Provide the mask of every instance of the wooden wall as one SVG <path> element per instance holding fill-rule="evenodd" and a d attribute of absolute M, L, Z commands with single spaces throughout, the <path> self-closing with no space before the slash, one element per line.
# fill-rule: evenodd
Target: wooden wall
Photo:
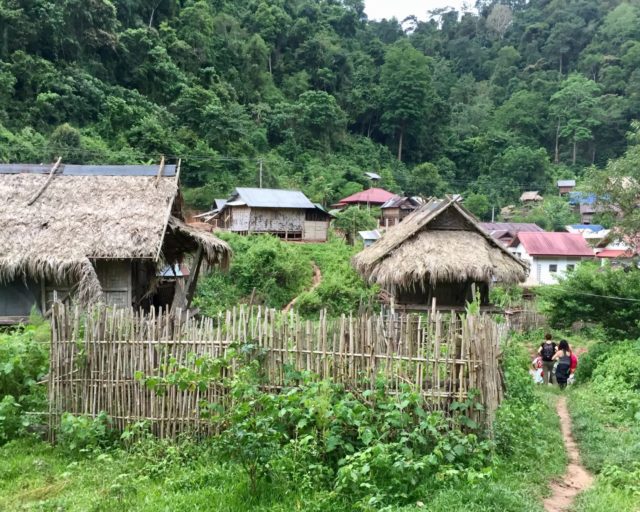
<path fill-rule="evenodd" d="M 327 239 L 329 221 L 313 221 L 305 220 L 304 225 L 304 232 L 303 239 L 307 241 L 316 241 L 325 242 Z"/>

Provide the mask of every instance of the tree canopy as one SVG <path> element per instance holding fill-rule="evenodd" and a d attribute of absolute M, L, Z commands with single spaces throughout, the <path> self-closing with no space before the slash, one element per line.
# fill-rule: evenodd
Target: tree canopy
<path fill-rule="evenodd" d="M 8 0 L 0 2 L 0 161 L 48 162 L 60 155 L 68 162 L 106 163 L 146 162 L 181 158 L 187 201 L 197 207 L 208 207 L 213 197 L 226 195 L 235 186 L 257 186 L 260 164 L 265 185 L 300 188 L 315 200 L 330 205 L 345 194 L 367 187 L 365 170 L 383 175 L 381 186 L 399 193 L 460 193 L 472 197 L 479 212 L 512 204 L 525 189 L 553 192 L 555 176 L 580 178 L 591 164 L 603 169 L 609 161 L 626 153 L 630 124 L 640 113 L 640 6 L 632 1 L 604 0 L 478 2 L 478 11 L 438 10 L 429 20 L 367 20 L 363 1 L 266 0 L 39 0 L 35 2 Z"/>

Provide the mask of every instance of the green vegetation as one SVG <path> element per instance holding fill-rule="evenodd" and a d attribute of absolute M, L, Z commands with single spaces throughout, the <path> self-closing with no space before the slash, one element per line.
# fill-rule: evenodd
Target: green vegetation
<path fill-rule="evenodd" d="M 627 512 L 638 510 L 640 506 L 640 341 L 613 343 L 601 342 L 592 347 L 589 353 L 583 357 L 577 372 L 577 379 L 584 384 L 571 391 L 569 404 L 574 426 L 574 434 L 579 444 L 583 462 L 588 469 L 596 474 L 595 486 L 579 497 L 576 508 L 577 512 L 594 512 L 604 510 Z"/>
<path fill-rule="evenodd" d="M 49 326 L 33 314 L 30 324 L 8 332 L 0 332 L 0 398 L 0 445 L 9 440 L 25 432 L 36 420 L 28 415 L 29 412 L 36 412 L 44 410 L 46 403 L 45 389 L 41 383 L 47 372 L 49 361 Z"/>
<path fill-rule="evenodd" d="M 55 448 L 37 438 L 39 433 L 25 430 L 8 432 L 0 449 L 0 508 L 11 510 L 112 510 L 116 508 L 135 511 L 212 509 L 230 511 L 345 510 L 420 510 L 427 502 L 434 512 L 473 510 L 540 511 L 539 501 L 549 478 L 563 471 L 562 457 L 547 457 L 559 440 L 557 420 L 545 397 L 538 396 L 526 372 L 528 357 L 519 345 L 511 344 L 507 352 L 505 372 L 508 398 L 498 413 L 493 442 L 464 413 L 475 404 L 472 399 L 455 405 L 452 418 L 426 410 L 420 398 L 408 389 L 396 396 L 387 396 L 381 391 L 354 394 L 328 382 L 314 382 L 305 375 L 290 371 L 290 386 L 277 395 L 260 391 L 260 353 L 254 346 L 238 347 L 223 360 L 204 361 L 197 376 L 177 369 L 162 380 L 138 376 L 147 385 L 162 393 L 171 387 L 196 386 L 225 378 L 220 370 L 234 358 L 239 369 L 229 384 L 235 405 L 226 411 L 210 408 L 211 421 L 225 427 L 220 436 L 197 440 L 184 437 L 172 442 L 156 440 L 142 421 L 121 433 L 114 430 L 106 413 L 94 419 L 65 414 Z M 30 327 L 5 336 L 16 348 L 33 342 L 24 334 Z M 37 372 L 45 371 L 45 361 L 37 363 Z"/>
<path fill-rule="evenodd" d="M 269 307 L 281 308 L 299 296 L 296 306 L 307 317 L 324 309 L 335 316 L 355 310 L 361 305 L 369 305 L 376 289 L 366 285 L 353 269 L 349 261 L 356 251 L 337 237 L 331 237 L 326 244 L 303 244 L 289 243 L 268 235 L 256 235 L 247 237 L 225 233 L 220 236 L 231 244 L 235 254 L 228 272 L 215 270 L 200 280 L 194 303 L 203 314 L 213 316 L 240 303 L 263 304 Z M 314 264 L 318 266 L 322 276 L 320 285 L 310 291 Z"/>
<path fill-rule="evenodd" d="M 555 196 L 554 179 L 580 177 L 593 164 L 600 167 L 625 152 L 630 122 L 640 114 L 640 5 L 619 0 L 477 2 L 478 12 L 434 11 L 428 21 L 367 20 L 363 1 L 266 0 L 112 0 L 76 0 L 25 2 L 6 0 L 0 4 L 0 161 L 46 162 L 61 154 L 66 162 L 113 163 L 158 161 L 160 156 L 183 157 L 182 176 L 189 204 L 207 209 L 214 196 L 225 196 L 236 185 L 256 185 L 260 160 L 263 164 L 264 186 L 300 188 L 314 200 L 327 204 L 367 186 L 364 170 L 380 172 L 386 189 L 414 194 L 465 193 L 475 214 L 485 217 L 495 208 L 515 203 L 523 189 Z"/>
<path fill-rule="evenodd" d="M 631 266 L 624 268 L 607 266 L 601 267 L 596 263 L 584 262 L 557 285 L 544 287 L 540 291 L 544 301 L 543 306 L 552 325 L 562 328 L 567 328 L 577 321 L 597 324 L 603 327 L 611 340 L 640 337 L 640 270 Z"/>

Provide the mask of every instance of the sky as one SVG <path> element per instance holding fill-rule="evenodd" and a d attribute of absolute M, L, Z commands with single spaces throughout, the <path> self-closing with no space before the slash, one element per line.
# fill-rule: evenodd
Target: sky
<path fill-rule="evenodd" d="M 460 11 L 465 3 L 472 7 L 475 3 L 475 0 L 365 0 L 365 11 L 369 19 L 379 19 L 395 17 L 400 21 L 410 15 L 415 15 L 420 19 L 427 19 L 427 11 L 439 8 L 448 7 L 453 7 Z"/>

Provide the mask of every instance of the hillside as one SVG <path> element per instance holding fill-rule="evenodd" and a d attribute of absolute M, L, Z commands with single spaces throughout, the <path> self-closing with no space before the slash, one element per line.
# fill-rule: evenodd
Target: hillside
<path fill-rule="evenodd" d="M 552 190 L 554 177 L 579 177 L 590 164 L 602 165 L 625 152 L 630 123 L 640 113 L 640 6 L 618 0 L 540 0 L 478 1 L 478 13 L 439 12 L 430 22 L 367 21 L 362 0 L 181 0 L 6 0 L 0 3 L 0 161 L 47 162 L 62 154 L 66 162 L 110 163 L 159 161 L 161 153 L 173 160 L 181 156 L 188 201 L 194 206 L 206 207 L 214 196 L 226 195 L 234 185 L 256 185 L 261 161 L 265 186 L 302 188 L 312 200 L 328 204 L 365 186 L 363 170 L 381 172 L 384 186 L 397 192 L 431 194 L 463 191 L 470 200 L 470 207 L 480 216 L 515 200 L 524 189 Z"/>

